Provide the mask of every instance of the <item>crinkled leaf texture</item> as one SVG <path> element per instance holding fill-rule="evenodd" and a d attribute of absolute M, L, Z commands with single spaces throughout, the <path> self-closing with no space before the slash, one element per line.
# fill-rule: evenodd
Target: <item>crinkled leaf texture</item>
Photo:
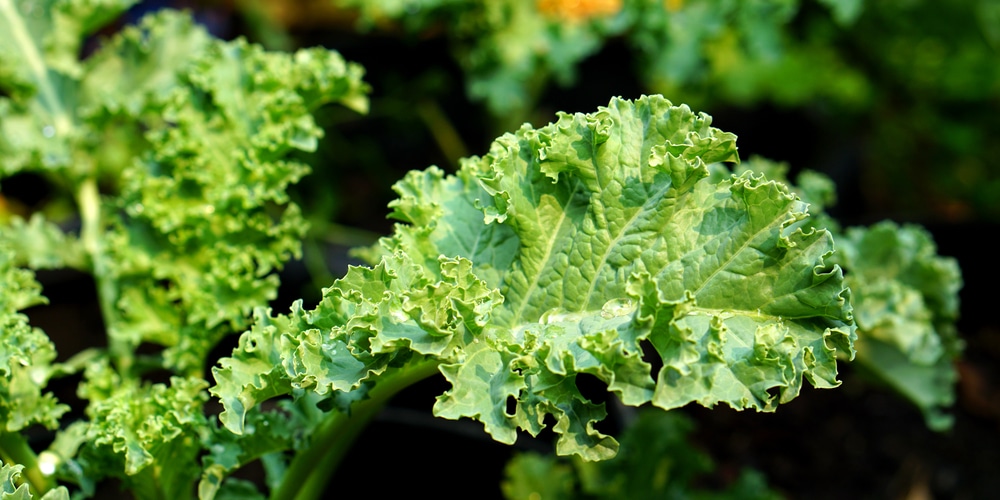
<path fill-rule="evenodd" d="M 15 89 L 0 95 L 0 175 L 26 171 L 41 172 L 76 190 L 83 221 L 85 244 L 37 217 L 15 225 L 10 238 L 20 260 L 37 267 L 80 266 L 98 276 L 105 300 L 113 305 L 104 312 L 116 357 L 129 358 L 134 347 L 145 341 L 165 346 L 164 358 L 169 367 L 185 373 L 201 373 L 207 353 L 224 334 L 244 329 L 253 307 L 275 298 L 278 281 L 274 271 L 298 253 L 307 226 L 297 206 L 289 201 L 286 189 L 308 172 L 308 167 L 285 157 L 293 150 L 313 150 L 322 132 L 310 114 L 320 106 L 334 101 L 362 112 L 368 107 L 361 68 L 324 49 L 305 49 L 292 54 L 268 52 L 242 40 L 227 42 L 215 39 L 186 15 L 163 10 L 116 34 L 84 61 L 78 61 L 79 43 L 103 21 L 128 7 L 129 1 L 55 2 L 0 1 L 0 62 L 21 69 L 0 81 L 0 88 Z"/>
<path fill-rule="evenodd" d="M 952 417 L 944 412 L 955 400 L 954 387 L 958 376 L 953 361 L 960 356 L 963 346 L 955 326 L 959 310 L 958 293 L 962 285 L 961 272 L 955 259 L 939 256 L 931 235 L 918 226 L 897 224 L 887 221 L 868 227 L 853 227 L 844 232 L 823 210 L 836 202 L 833 182 L 822 174 L 806 170 L 799 174 L 792 189 L 810 205 L 812 227 L 825 227 L 833 233 L 837 242 L 837 251 L 830 259 L 846 271 L 846 282 L 852 291 L 852 302 L 858 327 L 857 362 L 866 370 L 909 400 L 923 412 L 928 426 L 933 429 L 942 430 L 951 427 Z M 787 183 L 787 166 L 760 158 L 753 158 L 739 166 L 736 171 L 753 171 Z M 729 170 L 716 166 L 715 176 Z"/>
<path fill-rule="evenodd" d="M 327 290 L 323 302 L 309 312 L 297 305 L 289 314 L 274 317 L 261 313 L 234 353 L 213 370 L 217 384 L 212 390 L 226 407 L 221 420 L 231 431 L 242 433 L 244 414 L 262 400 L 300 388 L 323 394 L 353 390 L 412 357 L 436 361 L 452 388 L 438 398 L 433 413 L 449 419 L 478 419 L 498 442 L 514 443 L 518 428 L 536 435 L 553 415 L 558 452 L 596 460 L 614 456 L 618 442 L 593 428 L 606 411 L 582 395 L 576 385 L 577 374 L 593 374 L 629 405 L 653 404 L 667 410 L 695 402 L 769 411 L 798 395 L 804 378 L 817 387 L 836 387 L 836 354 L 853 355 L 854 330 L 849 300 L 840 269 L 823 261 L 832 251 L 831 235 L 821 230 L 800 230 L 807 218 L 806 207 L 782 185 L 750 174 L 719 179 L 708 176 L 707 163 L 737 160 L 734 136 L 710 127 L 710 117 L 652 95 L 633 101 L 618 99 L 590 114 L 561 114 L 557 122 L 536 130 L 527 125 L 496 140 L 486 156 L 467 159 L 458 173 L 449 177 L 436 168 L 411 173 L 398 184 L 392 216 L 403 222 L 373 255 L 382 254 L 373 268 L 354 268 Z"/>
<path fill-rule="evenodd" d="M 29 500 L 33 498 L 26 483 L 17 484 L 23 469 L 23 465 L 18 464 L 11 465 L 0 461 L 0 500 Z M 61 486 L 48 491 L 38 500 L 69 500 L 69 493 L 65 486 Z"/>
<path fill-rule="evenodd" d="M 0 246 L 0 432 L 17 432 L 33 424 L 41 424 L 51 429 L 57 427 L 59 419 L 70 407 L 59 403 L 53 395 L 42 391 L 56 370 L 51 364 L 56 358 L 55 346 L 42 331 L 29 325 L 27 316 L 17 311 L 33 305 L 47 303 L 40 293 L 41 288 L 30 271 L 14 267 L 12 263 L 12 252 Z"/>
<path fill-rule="evenodd" d="M 161 383 L 154 384 L 121 379 L 104 357 L 90 364 L 85 373 L 85 382 L 79 387 L 79 396 L 91 400 L 87 410 L 88 421 L 78 443 L 79 453 L 72 460 L 74 469 L 83 470 L 87 479 L 95 481 L 107 477 L 116 477 L 140 498 L 190 498 L 191 487 L 202 472 L 198 459 L 203 452 L 210 428 L 202 407 L 208 398 L 206 391 L 207 382 L 199 378 L 171 377 L 169 385 Z"/>

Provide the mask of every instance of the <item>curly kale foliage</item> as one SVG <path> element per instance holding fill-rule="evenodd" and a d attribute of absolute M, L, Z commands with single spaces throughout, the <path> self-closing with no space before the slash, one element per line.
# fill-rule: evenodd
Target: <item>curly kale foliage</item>
<path fill-rule="evenodd" d="M 80 14 L 65 3 L 51 4 L 46 16 L 36 16 L 37 2 L 5 2 L 3 22 L 7 29 L 0 37 L 4 61 L 23 67 L 21 90 L 0 99 L 0 149 L 3 173 L 37 171 L 72 193 L 85 225 L 79 239 L 64 234 L 37 214 L 28 225 L 15 220 L 6 238 L 29 264 L 47 267 L 70 265 L 94 272 L 100 283 L 113 354 L 122 366 L 131 365 L 132 350 L 143 341 L 163 345 L 167 366 L 183 372 L 200 373 L 208 351 L 225 334 L 244 327 L 252 308 L 274 298 L 278 284 L 274 271 L 299 252 L 306 226 L 298 208 L 290 202 L 285 190 L 309 171 L 308 166 L 285 158 L 292 150 L 313 150 L 322 133 L 310 114 L 324 103 L 339 102 L 362 112 L 367 108 L 361 69 L 329 51 L 311 48 L 292 54 L 270 53 L 243 41 L 225 42 L 212 38 L 186 16 L 165 11 L 144 19 L 138 26 L 126 28 L 81 63 L 74 58 L 81 39 L 100 24 L 71 22 Z M 107 15 L 124 9 L 128 2 L 89 6 Z"/>
<path fill-rule="evenodd" d="M 276 297 L 277 271 L 299 252 L 307 225 L 286 190 L 310 171 L 289 154 L 314 149 L 323 133 L 312 118 L 318 107 L 335 102 L 360 112 L 367 111 L 367 87 L 361 80 L 362 68 L 325 49 L 306 49 L 290 54 L 268 52 L 243 40 L 227 42 L 213 38 L 185 14 L 161 10 L 103 40 L 81 61 L 83 42 L 135 1 L 0 0 L 0 181 L 23 173 L 45 181 L 51 193 L 40 204 L 19 210 L 2 209 L 3 343 L 0 388 L 4 393 L 0 453 L 23 466 L 34 493 L 52 492 L 56 475 L 92 495 L 97 479 L 116 476 L 142 498 L 185 498 L 202 472 L 198 459 L 213 431 L 203 408 L 209 396 L 203 375 L 210 351 L 222 337 L 247 326 L 252 309 Z M 16 311 L 42 301 L 28 270 L 21 268 L 73 268 L 93 275 L 108 340 L 55 366 L 55 346 Z M 51 376 L 83 371 L 78 397 L 87 402 L 83 421 L 59 422 L 67 408 L 44 391 Z M 38 456 L 17 432 L 34 423 L 59 430 L 49 450 Z M 141 344 L 163 347 L 159 352 L 138 352 Z"/>
<path fill-rule="evenodd" d="M 476 418 L 497 441 L 513 443 L 520 429 L 534 435 L 542 430 L 547 415 L 554 417 L 558 452 L 596 460 L 614 456 L 618 442 L 593 429 L 606 410 L 583 396 L 575 384 L 578 374 L 595 375 L 627 404 L 675 408 L 693 402 L 770 411 L 799 394 L 803 379 L 818 387 L 836 386 L 836 353 L 851 357 L 854 332 L 848 293 L 839 269 L 825 261 L 832 251 L 832 239 L 825 230 L 802 229 L 808 219 L 805 205 L 782 185 L 750 174 L 719 179 L 709 175 L 708 163 L 737 160 L 734 136 L 711 127 L 709 117 L 655 96 L 632 101 L 616 99 L 593 114 L 561 114 L 557 122 L 536 130 L 527 125 L 496 140 L 486 156 L 467 159 L 452 177 L 435 168 L 412 173 L 398 184 L 392 216 L 405 223 L 368 253 L 374 267 L 356 267 L 326 290 L 324 300 L 311 311 L 296 305 L 289 314 L 274 316 L 260 310 L 254 329 L 243 336 L 239 347 L 213 370 L 217 383 L 211 390 L 227 408 L 221 418 L 228 429 L 242 434 L 246 415 L 260 402 L 282 394 L 353 394 L 418 365 L 435 364 L 453 387 L 438 398 L 433 412 L 442 418 Z M 647 343 L 663 365 L 657 372 L 642 356 Z"/>
<path fill-rule="evenodd" d="M 852 291 L 852 302 L 858 327 L 857 364 L 877 380 L 895 390 L 921 410 L 929 427 L 938 430 L 949 429 L 953 418 L 944 411 L 955 402 L 955 384 L 959 376 L 954 363 L 964 348 L 955 325 L 959 311 L 959 291 L 964 283 L 956 259 L 939 255 L 931 234 L 919 226 L 884 221 L 869 227 L 852 227 L 845 230 L 823 211 L 837 202 L 833 181 L 821 174 L 807 170 L 801 172 L 790 186 L 802 199 L 810 204 L 810 211 L 816 214 L 813 225 L 828 228 L 835 236 L 838 250 L 830 259 L 846 270 L 845 281 Z M 737 172 L 752 171 L 788 183 L 787 165 L 752 157 L 737 168 Z M 729 176 L 729 170 L 717 165 L 716 175 Z"/>

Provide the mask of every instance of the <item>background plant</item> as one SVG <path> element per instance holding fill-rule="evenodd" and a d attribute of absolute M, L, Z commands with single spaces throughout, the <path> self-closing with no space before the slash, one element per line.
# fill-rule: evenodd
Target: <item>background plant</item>
<path fill-rule="evenodd" d="M 833 146 L 860 156 L 859 185 L 872 209 L 902 216 L 963 221 L 983 218 L 995 221 L 1000 210 L 994 196 L 1000 169 L 986 131 L 996 129 L 995 114 L 1000 97 L 1000 36 L 997 31 L 1000 9 L 989 0 L 863 2 L 776 0 L 736 2 L 726 0 L 502 1 L 433 0 L 371 1 L 336 0 L 341 5 L 359 9 L 361 30 L 400 30 L 420 39 L 444 36 L 455 59 L 466 75 L 463 83 L 472 101 L 483 101 L 503 132 L 524 121 L 542 119 L 532 115 L 561 91 L 549 87 L 572 88 L 583 79 L 593 88 L 597 74 L 579 75 L 588 58 L 614 47 L 619 63 L 602 67 L 626 82 L 618 87 L 658 93 L 712 112 L 768 106 L 808 109 L 818 134 L 836 143 L 812 142 L 809 160 L 835 158 L 838 151 L 818 151 Z M 862 134 L 846 135 L 843 130 L 861 130 Z"/>

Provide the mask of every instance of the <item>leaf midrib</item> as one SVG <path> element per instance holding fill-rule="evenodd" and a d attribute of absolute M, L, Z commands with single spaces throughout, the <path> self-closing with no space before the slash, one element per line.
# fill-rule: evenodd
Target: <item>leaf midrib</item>
<path fill-rule="evenodd" d="M 71 121 L 52 83 L 47 76 L 47 69 L 43 58 L 37 47 L 33 42 L 23 21 L 21 14 L 14 5 L 12 0 L 0 0 L 0 14 L 6 19 L 16 46 L 20 48 L 29 67 L 35 78 L 43 105 L 52 111 L 57 132 L 67 132 L 71 126 Z"/>
<path fill-rule="evenodd" d="M 580 187 L 581 183 L 577 182 L 573 189 L 565 199 L 565 203 L 561 205 L 560 219 L 551 234 L 546 245 L 545 254 L 538 271 L 532 279 L 513 319 L 512 324 L 516 324 L 520 323 L 524 312 L 530 299 L 534 292 L 538 287 L 538 283 L 544 271 L 549 268 L 548 264 L 551 259 L 552 251 L 555 242 L 567 217 L 568 206 L 572 201 Z M 536 210 L 536 217 L 539 227 L 543 227 L 542 223 Z"/>
<path fill-rule="evenodd" d="M 590 285 L 586 298 L 581 304 L 581 311 L 590 306 L 590 302 L 596 287 L 597 282 L 608 259 L 621 240 L 629 231 L 642 214 L 646 213 L 649 206 L 656 206 L 663 197 L 666 192 L 673 186 L 666 184 L 661 190 L 648 198 L 641 208 L 622 226 L 622 230 L 610 241 L 601 259 L 599 264 L 595 266 L 595 273 Z M 610 226 L 610 221 L 605 217 L 606 225 Z"/>
<path fill-rule="evenodd" d="M 776 225 L 781 225 L 787 220 L 781 217 L 789 212 L 786 206 L 786 210 L 782 211 L 779 215 L 757 231 L 753 233 L 723 262 L 691 293 L 696 298 L 706 286 L 720 273 L 727 268 L 736 258 L 744 252 L 751 242 L 755 241 L 760 234 L 772 228 Z M 748 223 L 752 222 L 752 213 L 748 206 L 747 215 Z M 682 257 L 681 260 L 695 250 L 694 248 Z"/>

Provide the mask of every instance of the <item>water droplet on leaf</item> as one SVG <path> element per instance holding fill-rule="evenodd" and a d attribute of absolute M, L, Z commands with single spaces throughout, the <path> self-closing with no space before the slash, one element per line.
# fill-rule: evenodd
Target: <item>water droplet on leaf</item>
<path fill-rule="evenodd" d="M 45 476 L 49 476 L 53 474 L 61 460 L 58 455 L 48 451 L 43 451 L 38 455 L 37 464 L 39 471 Z"/>

